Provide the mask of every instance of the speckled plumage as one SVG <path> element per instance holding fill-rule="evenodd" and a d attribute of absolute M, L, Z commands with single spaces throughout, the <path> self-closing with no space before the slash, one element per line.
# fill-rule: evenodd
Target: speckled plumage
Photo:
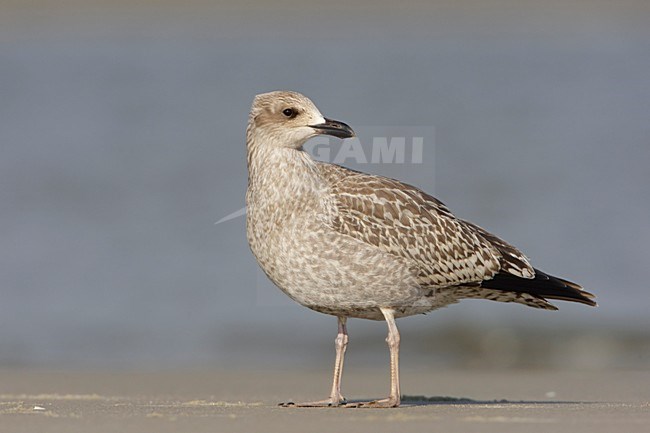
<path fill-rule="evenodd" d="M 397 317 L 427 312 L 467 298 L 480 298 L 504 302 L 515 302 L 538 308 L 555 309 L 545 298 L 573 300 L 593 305 L 592 296 L 573 283 L 552 277 L 553 291 L 548 295 L 526 256 L 511 245 L 473 224 L 457 218 L 439 201 L 414 187 L 389 178 L 357 172 L 336 165 L 314 161 L 301 147 L 313 135 L 341 132 L 320 128 L 326 120 L 308 98 L 293 92 L 272 92 L 256 96 L 251 110 L 247 132 L 247 149 L 249 176 L 247 195 L 247 236 L 252 251 L 264 272 L 277 286 L 295 301 L 311 309 L 336 316 L 383 320 L 388 309 Z M 498 285 L 504 280 L 507 289 L 512 282 L 505 274 L 515 277 L 525 289 L 504 290 Z M 284 115 L 286 109 L 292 110 L 293 116 Z M 348 126 L 334 121 L 336 128 Z M 492 281 L 491 287 L 484 287 L 486 281 Z"/>

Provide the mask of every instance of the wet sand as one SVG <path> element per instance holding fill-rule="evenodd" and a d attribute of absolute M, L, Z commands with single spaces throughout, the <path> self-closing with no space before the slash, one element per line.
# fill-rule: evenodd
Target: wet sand
<path fill-rule="evenodd" d="M 252 432 L 356 431 L 391 432 L 431 431 L 462 432 L 477 430 L 484 432 L 524 431 L 529 432 L 650 432 L 650 372 L 604 371 L 576 372 L 520 371 L 444 371 L 404 370 L 402 387 L 407 400 L 400 409 L 329 409 L 281 408 L 276 405 L 279 401 L 323 398 L 328 386 L 328 373 L 321 368 L 311 371 L 248 370 L 140 372 L 52 371 L 21 369 L 0 369 L 0 432 L 172 432 Z M 388 376 L 384 370 L 351 370 L 343 380 L 347 398 L 379 398 L 386 392 Z"/>

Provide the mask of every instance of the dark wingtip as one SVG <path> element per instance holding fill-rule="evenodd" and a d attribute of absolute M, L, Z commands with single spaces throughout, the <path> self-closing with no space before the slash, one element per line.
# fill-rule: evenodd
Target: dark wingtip
<path fill-rule="evenodd" d="M 519 293 L 527 293 L 543 299 L 549 299 L 581 303 L 589 306 L 596 307 L 595 295 L 585 290 L 579 285 L 570 281 L 549 275 L 539 270 L 535 269 L 535 279 L 526 279 L 502 272 L 495 275 L 493 279 L 484 281 L 480 286 L 488 288 Z"/>
<path fill-rule="evenodd" d="M 599 305 L 593 300 L 597 297 L 590 292 L 586 291 L 583 287 L 577 284 L 567 280 L 561 278 L 555 277 L 550 277 L 559 281 L 572 290 L 575 295 L 581 299 L 573 298 L 569 299 L 591 306 L 596 307 Z"/>

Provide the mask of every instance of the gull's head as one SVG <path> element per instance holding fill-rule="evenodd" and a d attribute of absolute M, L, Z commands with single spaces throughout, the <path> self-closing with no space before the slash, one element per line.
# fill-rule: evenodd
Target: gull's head
<path fill-rule="evenodd" d="M 285 147 L 298 149 L 309 139 L 315 136 L 324 134 L 342 138 L 354 137 L 354 131 L 345 123 L 325 118 L 310 99 L 299 93 L 290 91 L 276 91 L 258 95 L 254 99 L 250 113 L 247 134 L 250 147 L 253 140 L 262 142 L 265 146 Z"/>

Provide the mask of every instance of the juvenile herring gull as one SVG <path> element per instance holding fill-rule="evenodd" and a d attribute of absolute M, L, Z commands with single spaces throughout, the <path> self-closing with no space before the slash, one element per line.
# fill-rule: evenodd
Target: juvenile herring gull
<path fill-rule="evenodd" d="M 325 134 L 340 138 L 354 137 L 354 131 L 344 123 L 323 117 L 311 100 L 295 91 L 276 91 L 255 96 L 246 131 L 248 176 L 247 203 L 247 236 L 250 247 L 259 264 L 269 279 L 293 300 L 313 310 L 338 317 L 338 334 L 335 341 L 336 353 L 332 390 L 327 400 L 295 404 L 301 406 L 393 407 L 400 405 L 400 395 L 398 359 L 400 338 L 394 319 L 428 312 L 467 298 L 479 298 L 503 302 L 514 302 L 537 308 L 555 310 L 549 299 L 578 302 L 595 307 L 594 297 L 579 285 L 544 273 L 532 267 L 527 257 L 516 248 L 476 225 L 455 217 L 442 202 L 414 187 L 392 179 L 351 170 L 337 165 L 316 161 L 303 149 L 303 144 L 312 137 Z M 344 356 L 348 340 L 346 321 L 348 317 L 387 321 L 390 352 L 390 393 L 387 399 L 347 404 L 340 390 Z"/>

